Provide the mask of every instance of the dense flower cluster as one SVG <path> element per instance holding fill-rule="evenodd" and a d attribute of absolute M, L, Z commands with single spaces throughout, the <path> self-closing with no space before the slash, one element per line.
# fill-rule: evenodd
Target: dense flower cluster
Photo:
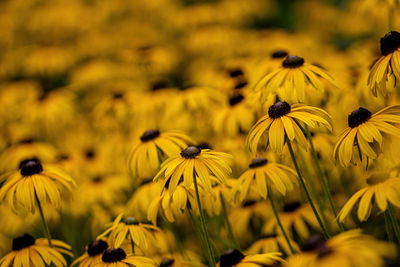
<path fill-rule="evenodd" d="M 119 0 L 107 1 L 85 0 L 7 0 L 0 2 L 0 136 L 0 267 L 89 266 L 110 267 L 234 267 L 382 267 L 399 265 L 400 223 L 400 152 L 400 40 L 399 1 L 395 0 L 284 0 Z"/>

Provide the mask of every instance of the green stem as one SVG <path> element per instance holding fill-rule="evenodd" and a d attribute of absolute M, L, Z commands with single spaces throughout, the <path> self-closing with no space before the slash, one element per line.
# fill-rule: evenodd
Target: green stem
<path fill-rule="evenodd" d="M 292 254 L 295 254 L 295 252 L 290 241 L 286 232 L 282 224 L 277 211 L 276 208 L 273 198 L 270 191 L 269 193 L 268 191 L 268 195 L 273 211 L 274 215 L 280 228 L 283 235 L 286 240 L 287 243 L 290 249 Z"/>
<path fill-rule="evenodd" d="M 194 184 L 196 196 L 197 203 L 200 215 L 200 220 L 203 234 L 206 241 L 207 247 L 207 251 L 209 260 L 209 264 L 213 267 L 217 266 L 216 265 L 216 264 L 213 252 L 211 241 L 209 237 L 206 225 L 204 213 L 202 209 L 198 187 L 196 174 L 193 176 L 194 180 Z"/>
<path fill-rule="evenodd" d="M 222 211 L 228 233 L 228 235 L 231 241 L 235 248 L 240 250 L 239 244 L 237 242 L 234 236 L 227 212 L 226 206 L 226 202 L 222 193 L 221 191 L 220 196 L 222 208 Z"/>
<path fill-rule="evenodd" d="M 134 255 L 135 254 L 135 250 L 134 243 L 132 238 L 130 238 L 131 246 L 132 254 Z"/>
<path fill-rule="evenodd" d="M 310 132 L 307 125 L 305 127 L 306 134 L 310 144 L 313 157 L 317 171 L 318 176 L 323 186 L 324 193 L 326 197 L 327 197 L 333 213 L 334 213 L 335 219 L 341 232 L 343 232 L 344 228 L 341 222 L 337 219 L 338 215 L 335 205 L 333 201 L 331 193 L 329 187 L 325 178 L 323 174 L 314 145 L 312 139 Z"/>
<path fill-rule="evenodd" d="M 47 223 L 46 223 L 42 208 L 41 204 L 35 190 L 35 199 L 37 203 L 39 211 L 41 218 L 42 223 L 45 235 L 47 237 L 49 246 L 53 248 L 51 239 L 52 240 L 51 236 Z"/>
<path fill-rule="evenodd" d="M 396 238 L 398 241 L 399 244 L 400 242 L 400 229 L 399 224 L 393 210 L 392 204 L 389 201 L 388 204 L 388 209 L 390 218 L 395 234 Z"/>
<path fill-rule="evenodd" d="M 384 214 L 385 228 L 388 238 L 390 242 L 393 242 L 394 238 L 393 237 L 393 233 L 391 229 L 390 220 L 390 215 L 388 215 L 388 211 L 385 211 Z"/>
<path fill-rule="evenodd" d="M 312 209 L 321 228 L 326 238 L 330 238 L 330 234 L 329 234 L 327 229 L 322 221 L 320 216 L 315 206 L 308 190 L 306 186 L 297 163 L 290 140 L 287 137 L 287 142 L 289 151 L 294 165 L 297 173 L 299 177 L 299 179 L 304 190 L 308 201 Z"/>

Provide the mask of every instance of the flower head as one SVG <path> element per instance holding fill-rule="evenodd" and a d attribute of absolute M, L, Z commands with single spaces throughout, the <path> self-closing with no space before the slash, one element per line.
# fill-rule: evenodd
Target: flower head
<path fill-rule="evenodd" d="M 56 240 L 52 240 L 53 247 L 49 247 L 48 240 L 43 238 L 35 239 L 29 234 L 25 234 L 12 240 L 12 251 L 0 259 L 0 267 L 6 267 L 11 266 L 18 267 L 41 266 L 50 265 L 54 264 L 56 266 L 67 266 L 67 263 L 62 254 L 72 256 L 70 250 L 70 246 L 60 241 Z"/>
<path fill-rule="evenodd" d="M 269 187 L 271 187 L 285 197 L 287 191 L 292 191 L 297 181 L 295 171 L 290 168 L 278 163 L 270 163 L 267 159 L 260 157 L 257 158 L 253 159 L 249 166 L 249 169 L 244 172 L 238 179 L 238 181 L 232 191 L 232 196 L 239 194 L 240 201 L 244 200 L 248 193 L 250 186 L 254 186 L 261 198 L 266 199 Z"/>
<path fill-rule="evenodd" d="M 382 95 L 386 95 L 388 90 L 393 89 L 396 84 L 396 81 L 400 79 L 400 33 L 396 31 L 389 31 L 385 36 L 381 38 L 380 43 L 381 52 L 382 56 L 378 59 L 372 67 L 369 73 L 368 80 L 368 86 L 374 95 L 377 96 L 378 90 Z"/>
<path fill-rule="evenodd" d="M 342 166 L 347 166 L 351 161 L 355 162 L 355 157 L 357 154 L 362 162 L 363 157 L 367 159 L 376 159 L 377 157 L 378 149 L 382 149 L 382 145 L 384 139 L 382 134 L 387 134 L 395 137 L 400 138 L 400 129 L 395 125 L 400 122 L 400 105 L 393 105 L 385 108 L 373 114 L 368 110 L 361 107 L 353 111 L 348 117 L 348 128 L 346 128 L 340 136 L 336 144 L 333 152 L 333 156 L 336 161 L 339 161 Z M 377 147 L 373 147 L 374 143 L 380 145 Z"/>
<path fill-rule="evenodd" d="M 87 250 L 84 254 L 71 263 L 71 267 L 79 263 L 78 267 L 92 266 L 102 261 L 102 256 L 103 252 L 110 246 L 105 241 L 100 239 L 101 240 L 96 240 L 92 242 L 88 245 Z"/>
<path fill-rule="evenodd" d="M 270 73 L 260 80 L 255 89 L 256 91 L 264 89 L 266 94 L 276 93 L 279 88 L 282 92 L 281 96 L 282 100 L 289 101 L 293 100 L 303 102 L 305 97 L 305 90 L 311 87 L 320 90 L 325 89 L 320 79 L 323 78 L 333 85 L 337 86 L 335 82 L 330 75 L 320 68 L 314 65 L 305 62 L 304 58 L 293 55 L 288 55 L 282 62 L 281 67 Z"/>
<path fill-rule="evenodd" d="M 157 266 L 156 262 L 151 259 L 146 257 L 140 256 L 127 255 L 122 248 L 111 248 L 104 251 L 101 258 L 101 261 L 92 266 L 105 267 L 111 267 L 115 266 L 122 267 L 129 267 L 133 266 L 142 267 L 155 267 Z"/>
<path fill-rule="evenodd" d="M 277 102 L 268 108 L 268 114 L 264 116 L 254 125 L 250 131 L 246 141 L 246 144 L 251 152 L 256 153 L 261 136 L 265 133 L 267 133 L 267 143 L 274 152 L 282 153 L 286 137 L 291 141 L 296 140 L 302 147 L 307 148 L 307 142 L 301 124 L 302 123 L 311 127 L 322 125 L 331 130 L 331 126 L 329 120 L 330 116 L 323 110 L 319 108 L 299 104 L 290 106 L 287 102 Z"/>
<path fill-rule="evenodd" d="M 168 182 L 168 192 L 172 195 L 177 187 L 181 178 L 183 178 L 183 185 L 189 189 L 193 183 L 195 174 L 199 181 L 200 185 L 204 187 L 206 191 L 211 192 L 212 179 L 215 178 L 218 183 L 224 183 L 231 172 L 229 164 L 231 157 L 229 154 L 218 152 L 208 149 L 202 149 L 196 146 L 188 146 L 186 149 L 182 150 L 178 156 L 171 157 L 162 163 L 161 169 L 154 178 L 154 181 L 158 181 L 161 177 L 165 186 Z"/>
<path fill-rule="evenodd" d="M 59 208 L 61 204 L 61 192 L 65 189 L 71 192 L 75 184 L 74 180 L 60 170 L 50 165 L 42 165 L 39 159 L 34 158 L 21 161 L 19 165 L 19 170 L 10 175 L 0 190 L 0 201 L 6 200 L 12 209 L 17 212 L 21 210 L 24 211 L 34 212 L 37 204 L 36 198 L 42 203 L 49 202 L 57 208 Z"/>
<path fill-rule="evenodd" d="M 142 134 L 140 138 L 140 142 L 136 144 L 129 154 L 129 167 L 133 175 L 141 178 L 150 175 L 154 175 L 163 159 L 166 157 L 170 157 L 177 154 L 190 143 L 193 143 L 193 140 L 184 134 L 177 132 L 160 132 L 159 130 L 149 129 Z"/>

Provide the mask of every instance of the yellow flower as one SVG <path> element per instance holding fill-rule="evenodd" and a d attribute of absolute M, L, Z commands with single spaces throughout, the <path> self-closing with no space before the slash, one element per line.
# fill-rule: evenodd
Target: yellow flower
<path fill-rule="evenodd" d="M 371 267 L 380 267 L 385 266 L 384 262 L 384 258 L 390 259 L 395 257 L 396 253 L 396 247 L 392 244 L 377 240 L 371 236 L 362 234 L 361 229 L 354 229 L 339 234 L 326 241 L 322 238 L 318 236 L 311 237 L 302 247 L 303 253 L 289 257 L 287 266 L 304 267 L 329 267 L 333 266 L 350 267 L 360 266 Z"/>
<path fill-rule="evenodd" d="M 250 186 L 254 186 L 261 198 L 266 199 L 268 192 L 268 188 L 272 187 L 282 195 L 285 196 L 288 191 L 292 191 L 294 187 L 294 184 L 297 184 L 297 175 L 295 171 L 290 168 L 278 163 L 269 163 L 267 159 L 259 157 L 252 160 L 251 164 L 248 166 L 251 168 L 244 172 L 239 178 L 232 191 L 232 197 L 239 195 L 239 200 L 242 202 L 248 194 Z"/>
<path fill-rule="evenodd" d="M 163 186 L 167 185 L 170 195 L 172 195 L 177 187 L 182 176 L 183 178 L 183 184 L 188 190 L 194 182 L 194 174 L 198 178 L 200 185 L 203 186 L 206 191 L 211 192 L 212 190 L 211 185 L 212 178 L 216 178 L 217 183 L 225 183 L 231 171 L 229 164 L 232 156 L 228 154 L 220 152 L 216 152 L 209 149 L 204 149 L 194 146 L 189 146 L 178 155 L 171 157 L 162 163 L 161 169 L 154 178 L 154 181 L 158 181 L 161 177 L 163 180 Z"/>
<path fill-rule="evenodd" d="M 180 151 L 188 145 L 194 143 L 191 138 L 190 138 L 184 134 L 177 132 L 167 132 L 161 133 L 160 131 L 151 129 L 144 132 L 140 138 L 141 141 L 136 145 L 134 147 L 130 153 L 129 158 L 129 165 L 131 173 L 135 176 L 144 177 L 151 175 L 158 169 L 165 156 L 170 157 L 180 153 Z"/>
<path fill-rule="evenodd" d="M 283 235 L 279 235 L 274 233 L 271 234 L 263 235 L 247 249 L 247 252 L 251 254 L 265 253 L 274 252 L 279 252 L 279 251 L 283 252 L 287 255 L 291 255 L 292 254 L 287 242 Z M 299 251 L 300 249 L 298 245 L 295 241 L 291 240 L 290 241 L 290 242 L 293 247 L 294 251 Z"/>
<path fill-rule="evenodd" d="M 102 255 L 102 261 L 92 266 L 103 267 L 133 267 L 131 266 L 140 267 L 155 267 L 158 265 L 151 259 L 146 257 L 140 256 L 127 255 L 122 248 L 111 248 L 104 251 Z"/>
<path fill-rule="evenodd" d="M 102 261 L 102 255 L 104 251 L 108 248 L 108 243 L 102 240 L 95 240 L 88 245 L 87 250 L 84 254 L 75 260 L 71 263 L 71 267 L 79 263 L 78 267 L 89 267 L 99 263 Z"/>
<path fill-rule="evenodd" d="M 373 148 L 372 145 L 379 144 L 379 148 L 382 148 L 383 138 L 382 133 L 394 136 L 400 139 L 400 129 L 393 124 L 400 123 L 400 105 L 394 105 L 385 108 L 373 114 L 368 110 L 361 107 L 353 111 L 348 117 L 348 128 L 346 128 L 340 136 L 336 144 L 333 152 L 333 156 L 336 161 L 339 161 L 342 166 L 347 166 L 351 161 L 355 162 L 355 156 L 358 155 L 361 162 L 364 156 L 367 159 L 377 159 L 377 147 Z"/>
<path fill-rule="evenodd" d="M 343 207 L 338 216 L 340 221 L 344 221 L 349 215 L 356 204 L 359 201 L 357 216 L 360 221 L 364 221 L 367 220 L 371 213 L 374 201 L 376 203 L 380 211 L 386 211 L 389 202 L 397 207 L 400 207 L 400 178 L 390 178 L 383 181 L 378 181 L 383 178 L 381 174 L 378 173 L 371 176 L 367 181 L 368 185 L 361 189 L 352 196 L 350 198 Z"/>
<path fill-rule="evenodd" d="M 376 61 L 370 71 L 368 78 L 368 86 L 374 95 L 377 96 L 377 91 L 379 91 L 382 95 L 386 95 L 388 90 L 393 90 L 396 86 L 397 82 L 400 78 L 400 33 L 396 31 L 389 31 L 385 36 L 381 38 L 380 43 L 382 56 Z"/>
<path fill-rule="evenodd" d="M 0 190 L 0 202 L 6 200 L 11 208 L 16 212 L 22 210 L 34 213 L 37 203 L 37 199 L 42 204 L 49 202 L 57 208 L 59 208 L 61 204 L 61 192 L 63 188 L 71 192 L 75 184 L 74 180 L 60 170 L 50 165 L 42 165 L 40 161 L 36 158 L 21 161 L 19 170 L 10 175 Z"/>
<path fill-rule="evenodd" d="M 114 247 L 120 247 L 125 240 L 128 239 L 132 241 L 135 246 L 145 253 L 147 249 L 150 244 L 157 244 L 154 235 L 154 231 L 160 231 L 160 229 L 150 224 L 143 223 L 139 222 L 136 218 L 132 217 L 126 217 L 125 219 L 121 213 L 114 221 L 110 228 L 109 228 L 96 239 L 100 239 L 108 235 L 109 243 Z"/>
<path fill-rule="evenodd" d="M 73 256 L 70 252 L 70 246 L 61 241 L 57 240 L 52 240 L 53 247 L 49 247 L 47 239 L 41 238 L 35 240 L 33 237 L 28 234 L 23 234 L 25 235 L 13 239 L 12 246 L 12 252 L 8 253 L 4 257 L 0 259 L 0 267 L 7 267 L 11 266 L 16 267 L 45 266 L 45 265 L 49 266 L 53 264 L 58 267 L 67 266 L 67 263 L 62 254 Z"/>
<path fill-rule="evenodd" d="M 284 261 L 281 258 L 281 253 L 277 252 L 265 253 L 266 254 L 245 255 L 238 250 L 234 249 L 227 251 L 221 255 L 220 260 L 218 264 L 219 267 L 254 267 L 261 266 L 259 267 L 271 265 Z"/>
<path fill-rule="evenodd" d="M 298 104 L 290 106 L 287 102 L 277 102 L 268 108 L 268 114 L 262 117 L 251 129 L 246 140 L 246 144 L 251 152 L 256 153 L 261 136 L 265 133 L 267 133 L 267 146 L 269 145 L 274 152 L 282 153 L 286 137 L 291 141 L 295 140 L 303 147 L 307 150 L 307 141 L 302 129 L 301 122 L 311 127 L 315 127 L 321 124 L 331 130 L 331 126 L 329 122 L 330 114 L 319 108 Z"/>
<path fill-rule="evenodd" d="M 186 210 L 188 203 L 193 210 L 197 210 L 197 206 L 194 189 L 188 189 L 181 184 L 179 184 L 171 195 L 168 188 L 169 187 L 165 187 L 161 195 L 156 197 L 151 203 L 148 208 L 147 219 L 151 221 L 155 226 L 157 218 L 157 214 L 160 213 L 167 221 L 171 222 L 175 222 L 176 217 L 182 214 Z"/>
<path fill-rule="evenodd" d="M 318 90 L 323 90 L 324 88 L 320 78 L 323 78 L 335 86 L 337 86 L 335 82 L 330 75 L 320 68 L 314 65 L 306 63 L 303 58 L 294 55 L 288 57 L 282 62 L 282 66 L 276 70 L 270 73 L 260 80 L 255 89 L 256 91 L 265 89 L 264 98 L 272 93 L 276 93 L 279 88 L 282 92 L 281 99 L 287 101 L 303 102 L 305 97 L 305 90 L 310 87 L 312 87 Z"/>
<path fill-rule="evenodd" d="M 290 237 L 293 238 L 294 230 L 300 238 L 305 239 L 309 237 L 310 233 L 308 225 L 315 229 L 320 229 L 319 225 L 314 214 L 312 210 L 308 204 L 302 204 L 298 202 L 290 202 L 284 205 L 283 211 L 279 213 L 279 217 L 282 223 L 283 227 Z M 280 233 L 280 229 L 275 219 L 270 219 L 264 226 L 263 231 L 268 233 L 273 232 Z"/>
<path fill-rule="evenodd" d="M 216 110 L 215 115 L 213 119 L 213 127 L 218 134 L 225 134 L 229 136 L 234 136 L 242 132 L 247 132 L 250 128 L 255 119 L 255 114 L 254 110 L 245 99 L 245 95 L 235 92 L 229 99 L 229 107 L 228 105 Z"/>

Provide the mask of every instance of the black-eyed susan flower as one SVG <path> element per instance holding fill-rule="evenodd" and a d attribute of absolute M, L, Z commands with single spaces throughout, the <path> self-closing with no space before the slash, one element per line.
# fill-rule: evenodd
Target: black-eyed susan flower
<path fill-rule="evenodd" d="M 252 161 L 249 165 L 249 169 L 244 172 L 238 179 L 238 181 L 232 191 L 233 198 L 238 194 L 241 202 L 245 199 L 248 193 L 250 186 L 254 186 L 256 189 L 260 197 L 266 200 L 268 192 L 268 188 L 271 187 L 283 196 L 285 196 L 288 191 L 292 191 L 296 182 L 297 184 L 296 172 L 290 168 L 284 165 L 270 162 L 267 159 L 259 157 L 252 160 Z"/>
<path fill-rule="evenodd" d="M 345 129 L 340 136 L 334 148 L 333 155 L 334 159 L 338 161 L 342 166 L 346 166 L 351 162 L 358 162 L 355 160 L 372 159 L 376 159 L 379 151 L 383 146 L 384 134 L 390 135 L 397 138 L 400 138 L 400 129 L 396 126 L 400 121 L 400 105 L 394 105 L 385 108 L 373 114 L 368 110 L 361 107 L 353 111 L 348 117 L 348 128 Z"/>
<path fill-rule="evenodd" d="M 328 240 L 325 240 L 318 236 L 313 236 L 303 244 L 301 248 L 303 252 L 300 254 L 288 258 L 287 266 L 306 267 L 323 267 L 334 266 L 353 267 L 357 266 L 378 267 L 384 266 L 385 259 L 393 259 L 396 255 L 396 249 L 394 245 L 386 242 L 380 241 L 371 236 L 363 234 L 360 229 L 354 229 L 339 234 Z"/>
<path fill-rule="evenodd" d="M 380 47 L 382 56 L 375 62 L 370 71 L 368 78 L 368 87 L 376 97 L 378 92 L 385 96 L 388 91 L 392 91 L 400 78 L 400 33 L 396 31 L 389 31 L 385 36 L 381 38 L 380 43 Z"/>
<path fill-rule="evenodd" d="M 234 136 L 242 132 L 247 132 L 251 127 L 255 119 L 255 115 L 254 108 L 246 100 L 244 95 L 240 93 L 236 92 L 229 98 L 229 105 L 224 106 L 216 110 L 213 120 L 213 127 L 218 135 L 223 133 L 229 136 Z"/>
<path fill-rule="evenodd" d="M 71 191 L 75 185 L 74 180 L 62 171 L 51 165 L 42 165 L 39 159 L 35 158 L 27 159 L 20 162 L 19 169 L 9 176 L 0 190 L 0 201 L 6 201 L 15 212 L 23 210 L 24 211 L 34 212 L 39 202 L 44 204 L 48 202 L 57 208 L 59 208 L 61 204 L 61 194 L 64 190 Z"/>
<path fill-rule="evenodd" d="M 309 205 L 298 202 L 289 202 L 284 205 L 283 210 L 279 213 L 279 217 L 282 223 L 283 227 L 290 237 L 293 238 L 295 232 L 300 238 L 305 239 L 310 236 L 310 232 L 309 227 L 314 229 L 318 229 L 319 225 L 314 215 L 312 210 Z M 263 231 L 268 233 L 271 232 L 275 232 L 279 233 L 280 229 L 277 221 L 272 219 L 272 220 L 267 221 L 263 228 Z"/>
<path fill-rule="evenodd" d="M 146 131 L 141 135 L 139 143 L 134 146 L 129 155 L 129 168 L 134 176 L 142 177 L 146 177 L 155 173 L 163 160 L 167 157 L 171 157 L 180 153 L 182 149 L 193 143 L 193 140 L 184 134 L 179 132 L 161 132 L 158 130 L 151 129 Z"/>
<path fill-rule="evenodd" d="M 102 261 L 92 266 L 103 267 L 129 267 L 133 266 L 138 267 L 155 267 L 157 266 L 156 262 L 149 258 L 141 256 L 134 256 L 130 254 L 127 255 L 122 248 L 111 248 L 104 251 L 101 260 Z"/>
<path fill-rule="evenodd" d="M 168 185 L 165 187 L 161 194 L 153 199 L 148 208 L 147 215 L 147 219 L 151 221 L 155 226 L 157 219 L 157 214 L 159 214 L 169 222 L 175 222 L 176 217 L 178 217 L 183 214 L 186 210 L 189 204 L 192 210 L 197 210 L 197 205 L 195 197 L 195 193 L 193 189 L 188 189 L 180 183 L 172 194 L 169 193 Z"/>
<path fill-rule="evenodd" d="M 199 182 L 207 192 L 212 192 L 212 179 L 215 178 L 218 183 L 225 183 L 231 172 L 231 169 L 228 162 L 231 160 L 232 156 L 226 153 L 218 152 L 208 149 L 204 149 L 194 146 L 188 146 L 179 154 L 169 158 L 161 164 L 161 169 L 154 178 L 154 181 L 163 180 L 163 185 L 168 184 L 169 193 L 172 195 L 177 187 L 177 186 L 182 176 L 183 178 L 183 184 L 187 189 L 192 187 L 195 175 L 198 178 Z"/>
<path fill-rule="evenodd" d="M 101 240 L 96 240 L 90 243 L 87 247 L 87 248 L 86 252 L 71 263 L 71 266 L 77 265 L 80 267 L 88 267 L 93 266 L 99 263 L 101 263 L 102 259 L 102 255 L 105 250 L 109 247 L 107 243 L 103 240 L 99 239 Z"/>
<path fill-rule="evenodd" d="M 268 108 L 268 114 L 262 117 L 251 129 L 246 140 L 246 144 L 251 152 L 256 153 L 261 136 L 266 132 L 267 138 L 267 145 L 275 152 L 282 153 L 285 142 L 285 138 L 287 138 L 291 141 L 296 140 L 302 147 L 307 148 L 307 142 L 304 132 L 303 134 L 301 123 L 313 128 L 322 125 L 331 130 L 330 119 L 329 114 L 320 108 L 308 106 L 300 104 L 290 105 L 286 102 L 277 102 Z"/>
<path fill-rule="evenodd" d="M 70 251 L 71 247 L 63 242 L 58 240 L 53 240 L 53 248 L 48 245 L 47 239 L 42 238 L 36 239 L 29 234 L 25 234 L 12 240 L 12 251 L 4 256 L 0 260 L 0 267 L 7 267 L 12 266 L 16 267 L 45 266 L 45 265 L 49 266 L 53 264 L 60 267 L 67 266 L 67 262 L 62 254 L 72 256 Z"/>
<path fill-rule="evenodd" d="M 263 254 L 245 255 L 238 250 L 234 249 L 227 251 L 221 255 L 218 267 L 254 267 L 271 266 L 276 263 L 278 263 L 282 261 L 281 257 L 281 253 L 277 252 L 265 253 Z"/>
<path fill-rule="evenodd" d="M 290 248 L 288 245 L 288 243 L 283 235 L 279 235 L 275 233 L 270 233 L 272 234 L 266 234 L 261 236 L 259 240 L 255 241 L 246 251 L 250 254 L 258 254 L 274 252 L 282 252 L 286 254 L 287 255 L 291 255 L 292 253 Z M 300 250 L 299 246 L 295 241 L 291 240 L 290 241 L 290 242 L 296 252 Z"/>
<path fill-rule="evenodd" d="M 265 90 L 264 94 L 268 95 L 272 93 L 276 93 L 279 88 L 282 92 L 281 99 L 287 101 L 303 102 L 305 98 L 305 90 L 311 87 L 322 91 L 324 88 L 321 78 L 326 80 L 333 85 L 337 86 L 332 77 L 319 67 L 305 62 L 304 58 L 292 55 L 285 57 L 282 63 L 282 66 L 276 70 L 268 74 L 263 78 L 259 82 L 256 86 L 255 90 Z"/>
<path fill-rule="evenodd" d="M 114 247 L 120 247 L 125 240 L 131 241 L 135 248 L 130 248 L 133 250 L 137 247 L 144 253 L 145 253 L 150 243 L 156 245 L 157 241 L 155 240 L 154 233 L 156 231 L 160 231 L 160 229 L 150 224 L 140 222 L 134 217 L 123 217 L 123 214 L 120 214 L 114 221 L 112 225 L 103 233 L 96 238 L 100 239 L 108 236 L 108 240 L 110 244 Z"/>
<path fill-rule="evenodd" d="M 366 221 L 369 217 L 371 213 L 374 202 L 376 203 L 379 210 L 382 211 L 386 211 L 390 203 L 397 207 L 400 207 L 400 178 L 395 177 L 389 178 L 390 176 L 384 173 L 376 173 L 367 178 L 367 185 L 361 189 L 351 196 L 343 207 L 339 214 L 339 220 L 343 221 L 350 215 L 352 210 L 359 201 L 357 216 L 360 221 Z"/>

